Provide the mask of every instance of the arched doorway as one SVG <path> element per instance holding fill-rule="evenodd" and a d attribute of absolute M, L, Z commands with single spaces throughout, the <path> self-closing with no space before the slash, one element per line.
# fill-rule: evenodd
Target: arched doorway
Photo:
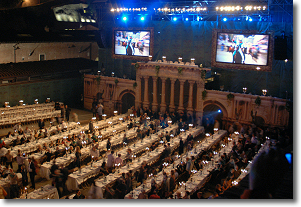
<path fill-rule="evenodd" d="M 127 112 L 130 107 L 135 106 L 135 96 L 133 94 L 129 93 L 125 93 L 122 97 L 121 99 L 122 103 L 122 109 L 121 113 L 123 113 L 123 114 Z"/>
<path fill-rule="evenodd" d="M 203 110 L 203 126 L 205 127 L 205 131 L 213 133 L 214 125 L 218 125 L 218 128 L 221 129 L 222 129 L 222 123 L 223 113 L 222 109 L 218 106 L 214 104 L 210 104 L 206 106 L 205 106 Z M 217 124 L 216 122 L 217 120 Z"/>

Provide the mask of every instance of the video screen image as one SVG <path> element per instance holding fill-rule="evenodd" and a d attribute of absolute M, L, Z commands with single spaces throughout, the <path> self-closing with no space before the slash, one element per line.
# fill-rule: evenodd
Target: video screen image
<path fill-rule="evenodd" d="M 237 64 L 263 65 L 268 65 L 268 55 L 269 35 L 253 34 L 244 34 L 222 33 L 218 33 L 217 38 L 216 58 L 216 62 L 232 63 Z"/>
<path fill-rule="evenodd" d="M 115 54 L 118 55 L 139 56 L 149 56 L 150 54 L 150 31 L 115 31 L 115 40 L 114 38 L 115 46 Z"/>

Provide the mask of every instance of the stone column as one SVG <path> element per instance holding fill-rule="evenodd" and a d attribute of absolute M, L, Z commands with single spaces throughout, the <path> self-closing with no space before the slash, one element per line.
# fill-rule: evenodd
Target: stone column
<path fill-rule="evenodd" d="M 174 79 L 170 78 L 171 83 L 171 87 L 170 102 L 170 107 L 169 105 L 170 112 L 174 111 L 175 107 L 174 102 L 174 88 L 176 79 Z"/>
<path fill-rule="evenodd" d="M 249 103 L 247 100 L 245 104 L 246 104 L 245 118 L 246 121 L 248 121 L 249 109 Z"/>
<path fill-rule="evenodd" d="M 180 83 L 180 90 L 179 105 L 178 110 L 182 111 L 183 109 L 184 111 L 183 103 L 183 99 L 184 93 L 183 95 L 184 90 L 184 86 L 185 80 L 183 80 L 179 79 Z"/>
<path fill-rule="evenodd" d="M 152 110 L 153 112 L 157 112 L 158 108 L 157 95 L 157 82 L 158 78 L 153 76 L 152 78 L 153 80 L 153 97 Z"/>
<path fill-rule="evenodd" d="M 149 76 L 144 76 L 144 98 L 143 107 L 147 107 L 148 109 L 149 105 L 149 97 L 148 99 L 149 94 L 147 93 L 149 93 L 148 90 L 148 80 Z"/>
<path fill-rule="evenodd" d="M 188 104 L 187 111 L 189 112 L 193 112 L 193 83 L 194 85 L 195 81 L 188 81 L 189 83 L 189 95 Z"/>
<path fill-rule="evenodd" d="M 160 109 L 161 113 L 165 113 L 166 109 L 165 94 L 165 88 L 166 78 L 161 78 L 162 82 L 162 87 L 161 100 Z"/>
<path fill-rule="evenodd" d="M 200 123 L 202 123 L 203 113 L 203 105 L 202 92 L 204 89 L 204 84 L 201 82 L 197 82 L 197 92 L 196 90 L 197 95 L 196 100 L 197 98 L 196 103 L 196 118 L 198 119 L 200 116 Z"/>
<path fill-rule="evenodd" d="M 141 107 L 141 77 L 142 76 L 138 75 L 136 77 L 137 86 L 135 90 L 136 95 L 135 100 L 135 108 L 137 109 Z"/>
<path fill-rule="evenodd" d="M 272 124 L 277 125 L 278 123 L 278 110 L 279 112 L 278 107 L 279 109 L 278 105 L 275 105 L 275 113 L 274 117 L 275 115 L 274 119 L 274 123 Z"/>

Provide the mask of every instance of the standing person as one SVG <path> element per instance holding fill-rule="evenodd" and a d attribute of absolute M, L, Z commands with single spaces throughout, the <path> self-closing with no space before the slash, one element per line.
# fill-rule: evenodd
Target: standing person
<path fill-rule="evenodd" d="M 21 166 L 24 165 L 24 160 L 27 158 L 24 157 L 25 153 L 24 152 L 23 157 L 21 153 L 22 152 L 18 152 L 18 154 L 16 158 L 17 164 L 18 164 L 18 168 L 17 172 L 20 173 L 21 171 Z"/>
<path fill-rule="evenodd" d="M 5 155 L 6 157 L 6 166 L 8 169 L 8 166 L 11 166 L 11 169 L 13 169 L 12 160 L 13 162 L 13 157 L 11 153 L 11 150 L 8 150 L 7 154 Z"/>
<path fill-rule="evenodd" d="M 72 115 L 72 117 L 74 122 L 78 122 L 78 115 L 77 114 L 73 112 Z"/>
<path fill-rule="evenodd" d="M 97 102 L 95 98 L 94 99 L 92 105 L 92 109 L 93 117 L 96 117 L 97 111 Z"/>
<path fill-rule="evenodd" d="M 41 119 L 38 124 L 38 125 L 40 129 L 44 129 L 45 125 L 45 123 L 43 119 Z"/>
<path fill-rule="evenodd" d="M 76 158 L 75 162 L 77 167 L 80 169 L 81 165 L 81 153 L 79 145 L 78 147 L 77 145 L 75 149 L 76 153 L 75 151 Z"/>
<path fill-rule="evenodd" d="M 91 119 L 89 123 L 89 129 L 90 133 L 93 133 L 94 131 L 93 119 Z"/>
<path fill-rule="evenodd" d="M 19 196 L 18 180 L 17 174 L 13 172 L 13 169 L 10 169 L 9 179 L 10 181 L 10 198 L 14 198 Z"/>
<path fill-rule="evenodd" d="M 65 108 L 63 104 L 60 106 L 61 114 L 62 121 L 63 119 L 64 121 L 66 117 L 65 116 Z"/>
<path fill-rule="evenodd" d="M 25 166 L 26 165 L 22 165 L 20 171 L 22 175 L 22 183 L 23 187 L 27 186 L 28 184 L 28 174 L 27 176 L 28 171 Z"/>
<path fill-rule="evenodd" d="M 179 155 L 181 155 L 184 151 L 184 143 L 181 136 L 180 138 L 179 151 Z"/>
<path fill-rule="evenodd" d="M 65 113 L 66 119 L 69 123 L 69 117 L 71 110 L 66 104 L 65 107 Z"/>
<path fill-rule="evenodd" d="M 33 163 L 32 158 L 28 158 L 29 165 L 28 166 L 28 173 L 29 171 L 32 187 L 34 190 L 35 188 L 35 180 L 36 170 L 34 162 Z"/>
<path fill-rule="evenodd" d="M 88 193 L 88 199 L 103 199 L 103 195 L 102 188 L 97 186 L 96 187 L 95 181 L 96 180 L 94 180 Z"/>
<path fill-rule="evenodd" d="M 110 150 L 111 147 L 110 136 L 107 141 L 107 145 L 106 146 L 107 150 Z"/>
<path fill-rule="evenodd" d="M 102 120 L 102 117 L 103 105 L 99 103 L 99 105 L 98 103 L 97 113 L 99 117 L 98 116 L 99 121 Z"/>
<path fill-rule="evenodd" d="M 114 166 L 115 157 L 114 156 L 114 152 L 113 149 L 109 155 L 108 154 L 107 163 L 107 167 L 110 173 L 111 171 L 112 173 L 112 170 Z"/>

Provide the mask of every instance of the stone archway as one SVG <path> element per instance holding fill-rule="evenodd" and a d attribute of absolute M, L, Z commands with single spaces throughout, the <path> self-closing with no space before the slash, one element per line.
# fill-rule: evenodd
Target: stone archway
<path fill-rule="evenodd" d="M 122 94 L 120 101 L 121 99 L 121 113 L 123 114 L 127 112 L 130 107 L 135 106 L 135 98 L 134 94 L 128 91 L 123 93 Z"/>
<path fill-rule="evenodd" d="M 226 108 L 225 109 L 224 105 L 217 101 L 207 100 L 209 101 L 205 101 L 203 105 L 203 112 L 206 106 L 207 107 L 209 105 L 216 105 L 222 112 L 224 118 L 228 117 L 228 112 Z"/>

